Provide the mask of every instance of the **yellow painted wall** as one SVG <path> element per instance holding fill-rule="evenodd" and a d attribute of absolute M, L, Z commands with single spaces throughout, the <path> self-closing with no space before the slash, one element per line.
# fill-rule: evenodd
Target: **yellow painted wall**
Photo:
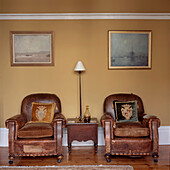
<path fill-rule="evenodd" d="M 66 118 L 78 116 L 79 110 L 78 75 L 73 70 L 77 61 L 82 60 L 87 70 L 82 75 L 82 84 L 83 112 L 86 104 L 90 106 L 91 115 L 100 119 L 103 112 L 103 104 L 104 98 L 112 93 L 123 92 L 134 93 L 140 96 L 143 100 L 146 113 L 151 114 L 156 114 L 161 120 L 163 126 L 170 126 L 170 66 L 170 20 L 52 20 L 44 21 L 0 21 L 0 127 L 5 127 L 4 123 L 7 118 L 19 113 L 21 101 L 27 94 L 38 92 L 48 92 L 57 94 L 60 98 L 62 103 L 62 111 Z M 108 70 L 108 30 L 152 30 L 152 70 Z M 36 67 L 10 67 L 10 52 L 9 31 L 54 31 L 54 46 L 55 66 L 47 67 L 38 66 Z M 130 6 L 126 6 L 122 2 L 108 0 L 109 5 L 102 6 L 107 0 L 103 1 L 82 1 L 82 8 L 80 1 L 75 0 L 67 1 L 66 8 L 63 3 L 66 1 L 60 1 L 48 0 L 48 4 L 46 0 L 36 1 L 8 0 L 0 0 L 1 12 L 8 13 L 19 12 L 93 12 L 119 12 L 149 12 L 148 7 L 144 8 L 148 1 L 140 1 L 141 8 L 134 9 Z M 150 12 L 168 12 L 168 8 L 169 0 L 163 5 L 165 7 L 165 11 L 160 5 L 162 1 L 153 1 L 153 7 Z M 113 2 L 117 2 L 116 3 L 120 10 L 115 7 Z M 130 3 L 135 2 L 134 6 L 138 5 L 136 1 L 130 1 Z M 91 9 L 88 8 L 92 2 L 94 3 Z M 112 4 L 114 10 L 110 9 Z M 73 9 L 75 5 L 77 8 Z M 59 5 L 57 2 L 61 2 Z"/>
<path fill-rule="evenodd" d="M 107 13 L 111 12 L 118 13 L 124 12 L 124 13 L 128 12 L 132 12 L 134 13 L 139 12 L 152 13 L 157 12 L 155 13 L 164 12 L 170 12 L 170 1 L 168 0 L 0 0 L 1 4 L 2 4 L 2 8 L 0 8 L 0 12 L 7 13 L 30 13 L 28 12 L 36 13 L 41 12 L 39 13 L 47 12 L 52 13 L 59 12 L 57 13 L 74 12 L 78 13 L 81 12 L 91 12 L 95 13 L 96 12 Z"/>

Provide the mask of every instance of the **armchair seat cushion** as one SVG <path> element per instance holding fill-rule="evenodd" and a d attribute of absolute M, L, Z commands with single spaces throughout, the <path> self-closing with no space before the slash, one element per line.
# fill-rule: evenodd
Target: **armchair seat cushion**
<path fill-rule="evenodd" d="M 114 135 L 118 137 L 145 137 L 149 136 L 149 128 L 143 126 L 143 124 L 142 126 L 140 122 L 123 122 L 121 123 L 116 123 L 116 128 L 114 130 Z"/>
<path fill-rule="evenodd" d="M 18 137 L 21 138 L 36 138 L 49 137 L 53 136 L 53 129 L 52 124 L 48 123 L 38 122 L 34 123 L 36 122 L 31 122 L 33 123 L 28 123 L 20 129 L 18 131 Z"/>

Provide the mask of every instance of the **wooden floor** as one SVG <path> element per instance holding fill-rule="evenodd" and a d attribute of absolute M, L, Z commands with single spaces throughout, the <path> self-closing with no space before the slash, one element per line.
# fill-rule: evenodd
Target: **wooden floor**
<path fill-rule="evenodd" d="M 71 153 L 69 155 L 67 147 L 64 147 L 64 158 L 60 164 L 57 163 L 57 161 L 56 157 L 34 157 L 36 158 L 28 157 L 16 157 L 12 166 L 38 166 L 59 165 L 129 165 L 133 166 L 134 169 L 140 170 L 140 169 L 144 170 L 151 169 L 170 170 L 170 145 L 166 145 L 168 146 L 160 146 L 160 150 L 158 163 L 153 163 L 153 159 L 151 156 L 147 156 L 143 157 L 133 158 L 123 156 L 115 156 L 112 158 L 110 163 L 107 163 L 104 157 L 104 150 L 105 150 L 104 146 L 100 146 L 98 147 L 98 151 L 96 154 L 93 147 L 72 147 Z M 0 166 L 8 166 L 8 148 L 0 147 Z"/>

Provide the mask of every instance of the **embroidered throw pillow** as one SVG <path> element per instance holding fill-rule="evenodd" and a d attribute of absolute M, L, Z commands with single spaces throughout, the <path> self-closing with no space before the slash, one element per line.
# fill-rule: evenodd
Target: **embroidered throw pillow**
<path fill-rule="evenodd" d="M 137 101 L 128 101 L 126 102 L 114 101 L 114 106 L 116 118 L 117 123 L 118 122 L 136 122 L 138 121 L 137 108 Z"/>
<path fill-rule="evenodd" d="M 32 121 L 35 122 L 42 122 L 51 123 L 53 119 L 56 106 L 56 103 L 42 103 L 32 102 Z"/>

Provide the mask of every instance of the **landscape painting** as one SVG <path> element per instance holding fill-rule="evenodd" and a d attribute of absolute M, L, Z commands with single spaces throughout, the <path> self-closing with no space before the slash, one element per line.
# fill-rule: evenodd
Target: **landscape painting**
<path fill-rule="evenodd" d="M 109 69 L 132 69 L 143 68 L 143 69 L 147 68 L 151 68 L 151 31 L 109 31 Z"/>
<path fill-rule="evenodd" d="M 11 30 L 10 34 L 11 42 L 11 65 L 14 66 L 43 66 L 54 65 L 53 56 L 53 32 L 21 32 L 17 31 L 13 32 Z"/>

